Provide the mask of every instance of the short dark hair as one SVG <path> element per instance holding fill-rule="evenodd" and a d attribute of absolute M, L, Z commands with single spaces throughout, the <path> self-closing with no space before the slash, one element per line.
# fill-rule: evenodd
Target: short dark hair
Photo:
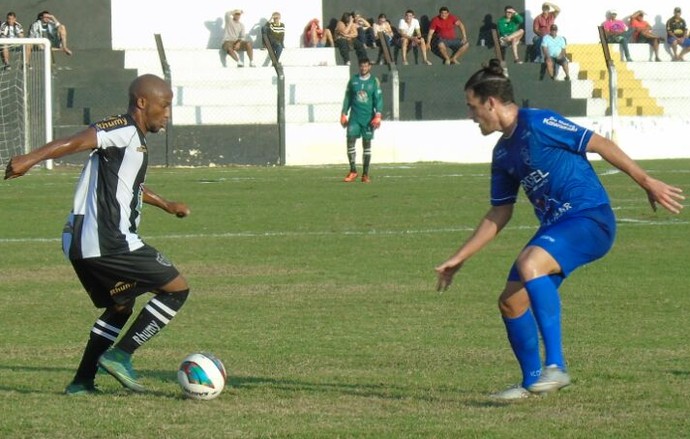
<path fill-rule="evenodd" d="M 367 57 L 363 57 L 358 59 L 358 64 L 371 64 L 371 62 L 369 58 Z"/>
<path fill-rule="evenodd" d="M 448 7 L 444 6 L 443 6 L 439 9 L 439 13 L 444 12 L 450 12 Z"/>
<path fill-rule="evenodd" d="M 415 10 L 409 9 L 405 11 L 405 14 L 413 14 L 413 15 L 415 14 L 414 11 Z"/>
<path fill-rule="evenodd" d="M 488 97 L 496 97 L 504 103 L 515 103 L 514 93 L 511 81 L 505 75 L 500 60 L 494 58 L 490 60 L 488 65 L 484 65 L 482 69 L 473 74 L 466 83 L 464 89 L 466 90 L 472 90 L 482 103 L 487 101 Z"/>
<path fill-rule="evenodd" d="M 506 7 L 505 5 L 504 11 L 507 11 L 511 9 L 515 9 L 512 6 L 508 5 Z"/>
<path fill-rule="evenodd" d="M 37 18 L 38 20 L 42 19 L 44 15 L 48 14 L 49 16 L 50 12 L 46 10 L 45 10 L 38 13 Z"/>

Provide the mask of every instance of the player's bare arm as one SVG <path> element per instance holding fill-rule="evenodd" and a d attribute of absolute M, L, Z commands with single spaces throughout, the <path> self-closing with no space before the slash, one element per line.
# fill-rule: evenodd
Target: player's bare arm
<path fill-rule="evenodd" d="M 437 291 L 445 291 L 452 283 L 453 277 L 467 260 L 493 240 L 508 222 L 512 216 L 514 205 L 510 204 L 499 206 L 492 206 L 483 218 L 471 236 L 461 246 L 456 253 L 443 263 L 435 268 L 438 276 Z"/>
<path fill-rule="evenodd" d="M 6 180 L 22 176 L 34 166 L 42 161 L 50 159 L 55 159 L 79 152 L 95 148 L 97 144 L 96 132 L 95 128 L 89 127 L 89 128 L 69 137 L 54 140 L 37 149 L 25 154 L 12 157 L 6 168 L 4 179 Z"/>
<path fill-rule="evenodd" d="M 656 203 L 673 213 L 677 215 L 684 206 L 680 203 L 686 198 L 682 195 L 683 189 L 669 185 L 664 182 L 650 176 L 618 146 L 612 141 L 594 133 L 587 146 L 587 151 L 596 153 L 609 163 L 627 174 L 639 185 L 647 192 L 648 199 L 653 210 L 656 211 Z"/>
<path fill-rule="evenodd" d="M 142 186 L 143 192 L 143 202 L 147 204 L 155 206 L 171 214 L 174 214 L 180 218 L 188 216 L 191 212 L 187 204 L 181 202 L 171 201 L 165 199 L 145 186 Z"/>

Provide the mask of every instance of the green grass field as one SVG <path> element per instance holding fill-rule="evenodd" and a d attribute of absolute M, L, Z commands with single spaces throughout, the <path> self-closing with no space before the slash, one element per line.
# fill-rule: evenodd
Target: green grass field
<path fill-rule="evenodd" d="M 619 218 L 617 243 L 606 258 L 576 272 L 562 285 L 564 344 L 574 385 L 558 394 L 511 404 L 493 403 L 486 395 L 519 381 L 519 370 L 507 342 L 495 303 L 512 260 L 537 226 L 533 213 L 522 197 L 512 221 L 500 237 L 467 264 L 448 293 L 436 294 L 433 268 L 453 252 L 488 208 L 488 165 L 415 164 L 406 166 L 374 164 L 371 185 L 341 183 L 345 167 L 277 168 L 151 169 L 147 185 L 165 197 L 190 203 L 192 216 L 180 220 L 147 205 L 140 230 L 145 239 L 172 259 L 193 286 L 186 306 L 163 332 L 136 353 L 134 365 L 150 392 L 139 396 L 126 392 L 107 374 L 96 379 L 104 394 L 91 397 L 67 397 L 61 393 L 71 379 L 92 323 L 101 312 L 93 308 L 60 250 L 59 238 L 70 204 L 79 169 L 36 170 L 20 179 L 0 183 L 1 300 L 0 305 L 0 438 L 249 438 L 268 437 L 321 438 L 490 438 L 494 437 L 567 438 L 676 438 L 690 435 L 690 373 L 688 267 L 688 211 L 676 217 L 664 211 L 652 213 L 644 193 L 628 177 L 596 163 Z M 177 365 L 189 352 L 210 350 L 223 360 L 230 374 L 229 385 L 216 401 L 183 400 L 176 379 Z M 652 174 L 690 191 L 690 160 L 642 162 Z"/>

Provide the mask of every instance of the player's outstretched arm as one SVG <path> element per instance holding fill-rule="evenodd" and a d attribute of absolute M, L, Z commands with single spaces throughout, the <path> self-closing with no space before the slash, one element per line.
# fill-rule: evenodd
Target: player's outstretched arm
<path fill-rule="evenodd" d="M 27 172 L 35 165 L 45 160 L 58 158 L 79 152 L 95 148 L 97 145 L 97 140 L 95 128 L 90 127 L 68 138 L 57 139 L 50 142 L 41 147 L 23 155 L 18 155 L 11 158 L 6 168 L 4 179 L 6 180 L 22 176 Z"/>
<path fill-rule="evenodd" d="M 682 194 L 682 189 L 669 185 L 662 181 L 654 178 L 650 176 L 615 143 L 597 134 L 594 134 L 587 145 L 587 151 L 596 153 L 609 163 L 627 174 L 639 185 L 647 192 L 648 199 L 653 210 L 656 211 L 656 205 L 657 203 L 672 213 L 678 214 L 683 207 L 681 203 L 685 198 Z"/>
<path fill-rule="evenodd" d="M 466 261 L 495 238 L 502 229 L 509 221 L 512 216 L 514 205 L 510 204 L 499 206 L 493 206 L 483 218 L 471 236 L 460 247 L 453 256 L 435 268 L 438 277 L 437 284 L 437 291 L 441 292 L 447 290 L 452 283 L 454 276 Z"/>
<path fill-rule="evenodd" d="M 143 202 L 147 204 L 155 206 L 171 214 L 175 214 L 177 217 L 182 218 L 188 216 L 191 212 L 186 203 L 171 201 L 165 199 L 146 187 L 147 186 L 142 186 L 143 192 Z"/>

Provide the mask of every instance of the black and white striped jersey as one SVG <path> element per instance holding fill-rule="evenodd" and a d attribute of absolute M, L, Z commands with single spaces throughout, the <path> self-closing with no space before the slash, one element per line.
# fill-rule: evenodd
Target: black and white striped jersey
<path fill-rule="evenodd" d="M 97 148 L 92 151 L 82 171 L 75 193 L 72 211 L 69 216 L 63 232 L 63 252 L 71 260 L 126 253 L 136 250 L 144 245 L 137 232 L 143 199 L 143 188 L 148 160 L 148 155 L 145 136 L 137 127 L 130 115 L 118 115 L 103 120 L 92 125 L 97 130 Z"/>

